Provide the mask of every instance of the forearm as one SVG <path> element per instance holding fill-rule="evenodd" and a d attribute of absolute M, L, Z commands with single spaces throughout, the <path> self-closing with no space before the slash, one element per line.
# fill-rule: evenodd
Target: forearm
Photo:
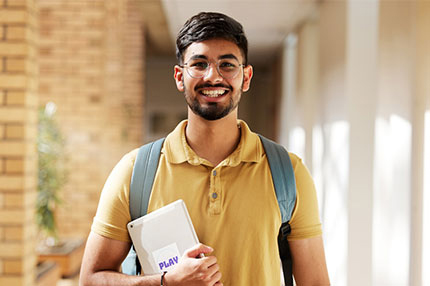
<path fill-rule="evenodd" d="M 130 243 L 115 240 L 107 238 L 93 232 L 91 232 L 88 238 L 81 267 L 79 286 L 107 286 L 111 285 L 138 286 L 159 286 L 161 275 L 147 276 L 132 276 L 124 274 L 119 271 L 122 262 L 130 249 Z"/>
<path fill-rule="evenodd" d="M 85 275 L 81 275 L 79 286 L 115 286 L 119 285 L 124 286 L 160 286 L 161 279 L 161 275 L 137 276 L 133 276 L 113 271 L 101 271 Z"/>
<path fill-rule="evenodd" d="M 81 267 L 79 286 L 157 286 L 161 285 L 161 274 L 146 276 L 131 276 L 119 272 L 120 267 L 126 256 L 130 248 L 130 243 L 119 241 L 103 237 L 95 233 L 91 232 L 88 239 Z M 222 286 L 221 280 L 221 274 L 215 257 L 211 256 L 197 259 L 200 254 L 209 254 L 214 249 L 201 244 L 199 244 L 194 247 L 186 251 L 179 264 L 165 276 L 165 283 L 162 284 L 167 286 L 182 285 L 191 285 Z"/>

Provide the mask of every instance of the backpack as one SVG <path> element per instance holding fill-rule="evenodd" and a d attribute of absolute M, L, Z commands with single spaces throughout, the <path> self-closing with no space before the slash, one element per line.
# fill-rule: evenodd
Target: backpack
<path fill-rule="evenodd" d="M 273 182 L 279 207 L 281 212 L 282 222 L 278 236 L 278 245 L 285 285 L 288 286 L 293 286 L 292 265 L 292 260 L 287 238 L 291 231 L 289 223 L 295 205 L 296 197 L 296 188 L 294 172 L 289 155 L 284 147 L 260 135 L 259 135 L 266 153 L 271 172 Z M 147 144 L 140 147 L 134 164 L 130 187 L 130 208 L 131 220 L 134 220 L 146 214 L 153 183 L 158 166 L 158 163 L 161 150 L 165 137 L 158 140 Z M 140 264 L 133 246 L 132 246 L 128 255 L 122 264 L 122 272 L 131 275 L 139 275 L 141 272 Z"/>

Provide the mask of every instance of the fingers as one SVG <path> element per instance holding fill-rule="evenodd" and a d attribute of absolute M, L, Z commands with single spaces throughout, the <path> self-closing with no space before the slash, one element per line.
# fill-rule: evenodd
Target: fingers
<path fill-rule="evenodd" d="M 218 273 L 220 268 L 219 265 L 215 263 L 216 264 L 212 264 L 209 268 L 208 266 L 208 276 L 212 276 L 211 277 L 217 273 L 217 271 Z"/>
<path fill-rule="evenodd" d="M 185 250 L 184 256 L 191 258 L 195 258 L 199 256 L 201 253 L 206 254 L 213 252 L 213 250 L 211 247 L 204 245 L 200 243 L 191 248 L 186 251 Z"/>
<path fill-rule="evenodd" d="M 205 283 L 209 283 L 206 285 L 221 285 L 223 284 L 219 284 L 222 276 L 220 271 L 220 267 L 217 263 L 217 261 L 216 257 L 212 256 L 208 257 L 206 257 L 200 260 L 202 262 L 200 270 L 202 271 L 200 277 Z"/>
<path fill-rule="evenodd" d="M 222 286 L 224 284 L 220 281 L 222 276 L 220 272 L 217 272 L 216 274 L 211 277 L 210 285 L 218 286 Z"/>
<path fill-rule="evenodd" d="M 213 285 L 222 285 L 222 284 L 220 281 L 222 276 L 221 272 L 219 270 L 220 268 L 218 264 L 215 264 L 208 268 L 208 276 L 211 277 L 211 282 L 217 282 Z M 220 282 L 221 284 L 219 284 Z"/>
<path fill-rule="evenodd" d="M 202 263 L 202 266 L 206 268 L 209 268 L 217 263 L 217 258 L 214 256 L 207 256 L 209 257 L 205 257 L 201 259 Z"/>
<path fill-rule="evenodd" d="M 217 258 L 214 256 L 205 256 L 199 259 L 198 260 L 199 254 L 208 254 L 214 251 L 211 247 L 201 244 L 199 244 L 185 251 L 183 258 L 183 265 L 179 266 L 177 267 L 182 267 L 180 272 L 177 268 L 174 271 L 178 270 L 182 275 L 186 274 L 181 280 L 185 282 L 190 282 L 196 280 L 207 283 L 203 285 L 221 286 L 223 285 L 220 281 L 222 276 L 220 271 L 220 267 L 217 263 Z"/>

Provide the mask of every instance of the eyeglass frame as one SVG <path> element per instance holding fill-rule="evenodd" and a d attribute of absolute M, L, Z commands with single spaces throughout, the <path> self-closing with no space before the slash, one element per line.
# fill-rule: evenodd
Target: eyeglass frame
<path fill-rule="evenodd" d="M 186 69 L 189 76 L 195 79 L 199 79 L 203 78 L 208 75 L 208 73 L 210 69 L 211 64 L 214 63 L 217 71 L 220 76 L 225 79 L 232 79 L 236 77 L 239 73 L 239 72 L 233 76 L 231 77 L 225 77 L 219 69 L 219 62 L 223 60 L 229 59 L 233 59 L 237 61 L 239 69 L 242 68 L 242 69 L 246 67 L 247 65 L 239 63 L 239 60 L 235 57 L 225 57 L 221 58 L 216 61 L 210 61 L 204 57 L 198 57 L 194 59 L 193 58 L 191 59 L 187 62 L 181 65 L 179 65 L 180 67 Z M 190 69 L 189 65 L 188 65 L 191 60 L 195 60 L 199 59 L 207 62 L 209 66 L 205 69 L 205 73 L 200 77 L 193 76 L 189 70 Z"/>

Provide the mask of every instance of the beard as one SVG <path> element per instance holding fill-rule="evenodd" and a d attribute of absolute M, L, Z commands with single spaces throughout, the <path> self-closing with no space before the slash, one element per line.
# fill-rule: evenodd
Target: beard
<path fill-rule="evenodd" d="M 233 88 L 229 87 L 230 97 L 227 105 L 224 106 L 217 102 L 208 102 L 206 106 L 202 106 L 196 97 L 192 97 L 191 93 L 185 88 L 184 84 L 184 89 L 185 99 L 188 105 L 193 112 L 195 114 L 209 121 L 217 120 L 223 118 L 229 114 L 233 110 L 238 106 L 241 97 L 241 93 L 240 91 L 235 95 L 233 91 Z M 203 87 L 226 87 L 219 85 L 206 85 Z M 198 89 L 204 86 L 199 86 L 195 88 Z M 235 96 L 238 100 L 234 100 Z"/>

